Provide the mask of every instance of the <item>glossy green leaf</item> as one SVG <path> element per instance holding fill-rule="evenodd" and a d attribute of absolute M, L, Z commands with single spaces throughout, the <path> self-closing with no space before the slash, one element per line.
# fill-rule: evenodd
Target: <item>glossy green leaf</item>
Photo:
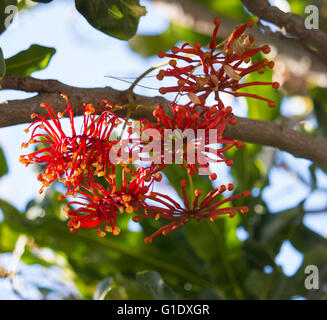
<path fill-rule="evenodd" d="M 122 40 L 128 40 L 136 34 L 138 24 L 140 17 L 146 15 L 146 10 L 144 6 L 140 6 L 138 0 L 95 0 L 91 1 L 87 0 L 75 0 L 75 4 L 77 9 L 87 20 L 95 28 L 109 35 Z"/>
<path fill-rule="evenodd" d="M 8 168 L 4 153 L 1 147 L 0 149 L 0 177 L 4 175 L 8 172 Z"/>
<path fill-rule="evenodd" d="M 143 289 L 151 295 L 152 295 L 154 299 L 161 300 L 169 300 L 176 299 L 176 295 L 175 294 L 170 287 L 166 285 L 160 274 L 154 271 L 144 271 L 137 273 L 136 277 L 137 281 L 142 289 Z"/>
<path fill-rule="evenodd" d="M 10 57 L 11 58 L 6 59 L 6 69 L 7 69 L 6 73 L 10 75 L 24 76 L 28 76 L 35 71 L 41 70 L 47 67 L 53 55 L 55 54 L 56 50 L 52 48 L 36 45 L 31 45 L 28 49 L 20 52 L 14 56 Z"/>

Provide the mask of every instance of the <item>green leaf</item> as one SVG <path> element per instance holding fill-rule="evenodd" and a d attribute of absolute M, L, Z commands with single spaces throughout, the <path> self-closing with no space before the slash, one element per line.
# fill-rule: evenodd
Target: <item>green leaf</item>
<path fill-rule="evenodd" d="M 263 292 L 266 285 L 267 279 L 266 275 L 262 272 L 258 270 L 252 270 L 245 280 L 245 285 L 248 292 L 259 298 L 261 292 L 262 293 Z"/>
<path fill-rule="evenodd" d="M 15 244 L 19 234 L 15 231 L 10 228 L 5 224 L 4 223 L 0 223 L 0 252 L 9 252 L 14 250 Z"/>
<path fill-rule="evenodd" d="M 311 251 L 313 247 L 320 245 L 324 245 L 326 248 L 327 244 L 327 239 L 323 237 L 315 232 L 311 230 L 302 224 L 300 224 L 296 231 L 292 233 L 289 239 L 292 244 L 296 249 L 305 254 Z"/>
<path fill-rule="evenodd" d="M 264 246 L 263 244 L 258 241 L 254 241 L 253 239 L 248 239 L 244 244 L 242 250 L 243 250 L 244 258 L 257 268 L 260 269 L 267 265 L 273 266 L 275 265 L 274 261 L 274 257 L 272 253 L 268 251 L 270 251 L 268 246 Z"/>
<path fill-rule="evenodd" d="M 213 283 L 219 283 L 219 287 L 216 291 L 219 296 L 223 298 L 227 296 L 240 297 L 241 294 L 232 270 L 236 268 L 240 275 L 247 270 L 244 265 L 239 259 L 241 243 L 236 236 L 236 229 L 240 218 L 236 215 L 234 218 L 220 217 L 216 222 L 206 221 L 202 221 L 198 222 L 191 220 L 184 227 L 184 233 L 189 243 L 192 247 L 198 258 L 203 259 L 203 264 L 202 268 L 208 275 L 212 279 Z M 163 171 L 176 191 L 180 193 L 180 180 L 187 178 L 186 169 L 180 168 L 176 165 L 169 165 Z M 213 189 L 211 182 L 207 176 L 194 175 L 192 178 L 194 187 L 203 190 L 203 197 Z M 232 287 L 223 280 L 227 278 L 233 279 L 233 283 Z M 220 289 L 224 288 L 224 291 Z"/>
<path fill-rule="evenodd" d="M 234 160 L 234 164 L 231 168 L 231 172 L 233 176 L 235 185 L 238 192 L 242 192 L 248 189 L 252 189 L 254 187 L 261 187 L 262 185 L 264 176 L 261 171 L 262 161 L 258 160 L 260 149 L 261 151 L 262 147 L 258 145 L 248 143 L 244 143 L 244 147 L 240 149 L 234 148 L 229 149 L 225 154 L 226 158 Z"/>
<path fill-rule="evenodd" d="M 5 76 L 6 70 L 6 66 L 5 61 L 2 50 L 0 47 L 0 80 Z"/>
<path fill-rule="evenodd" d="M 219 14 L 225 16 L 243 21 L 245 20 L 246 21 L 249 17 L 248 13 L 244 10 L 243 6 L 241 1 L 222 1 L 202 0 L 194 0 L 192 1 L 198 3 L 202 6 L 206 6 L 209 10 Z"/>
<path fill-rule="evenodd" d="M 2 149 L 0 147 L 0 177 L 4 175 L 8 172 L 8 167 L 6 161 L 5 156 Z"/>
<path fill-rule="evenodd" d="M 113 279 L 112 278 L 108 278 L 103 280 L 97 285 L 97 286 L 94 292 L 93 299 L 94 300 L 104 300 L 107 294 L 111 291 Z"/>
<path fill-rule="evenodd" d="M 154 55 L 160 50 L 167 51 L 175 44 L 178 39 L 176 34 L 170 26 L 164 33 L 157 35 L 137 35 L 132 38 L 128 43 L 131 49 L 139 54 L 143 57 L 149 57 Z"/>
<path fill-rule="evenodd" d="M 199 33 L 185 27 L 174 24 L 170 24 L 169 28 L 164 32 L 158 35 L 136 35 L 128 42 L 131 49 L 139 54 L 144 57 L 149 57 L 155 55 L 159 50 L 168 51 L 175 43 L 179 41 L 183 41 L 191 43 L 200 42 L 204 45 L 210 42 L 210 37 Z"/>
<path fill-rule="evenodd" d="M 260 295 L 260 299 L 275 300 L 283 300 L 290 299 L 291 297 L 300 294 L 296 290 L 295 285 L 296 281 L 292 278 L 287 277 L 282 271 L 281 267 L 276 267 L 271 274 L 265 275 L 266 287 Z"/>
<path fill-rule="evenodd" d="M 213 278 L 213 283 L 215 283 L 222 292 L 220 295 L 225 298 L 240 298 L 240 292 L 238 283 L 246 272 L 246 265 L 239 259 L 241 243 L 236 236 L 236 224 L 235 224 L 237 217 L 232 218 L 224 217 L 220 217 L 217 221 L 213 222 L 209 221 L 203 221 L 199 222 L 191 221 L 184 227 L 187 238 L 197 254 L 204 262 L 202 267 L 207 271 L 209 276 Z M 229 236 L 227 235 L 233 233 L 234 237 Z M 228 282 L 224 280 L 228 278 Z"/>
<path fill-rule="evenodd" d="M 302 211 L 300 206 L 299 206 L 292 209 L 273 214 L 267 214 L 257 215 L 252 219 L 254 220 L 252 226 L 253 228 L 255 225 L 255 232 L 253 235 L 253 240 L 266 248 L 268 254 L 273 258 L 277 255 L 283 242 L 288 239 L 289 239 L 292 234 L 299 226 L 301 222 L 301 217 Z"/>
<path fill-rule="evenodd" d="M 12 18 L 14 13 L 18 11 L 12 11 L 15 10 L 14 7 L 10 7 L 8 6 L 13 6 L 17 7 L 17 0 L 1 0 L 0 5 L 0 34 L 6 29 L 5 24 L 5 22 L 10 22 L 6 20 Z"/>
<path fill-rule="evenodd" d="M 311 95 L 313 100 L 314 108 L 314 112 L 319 126 L 318 127 L 316 131 L 321 137 L 327 138 L 327 90 L 326 88 L 316 87 L 311 90 Z"/>
<path fill-rule="evenodd" d="M 75 4 L 77 9 L 93 27 L 109 35 L 122 40 L 128 40 L 136 34 L 138 24 L 140 17 L 146 15 L 146 10 L 144 6 L 140 6 L 138 0 L 95 0 L 91 1 L 87 0 L 75 0 Z"/>
<path fill-rule="evenodd" d="M 317 165 L 313 163 L 313 164 L 310 165 L 309 168 L 310 173 L 311 177 L 311 186 L 312 190 L 316 189 L 317 187 L 317 178 L 316 173 Z"/>
<path fill-rule="evenodd" d="M 153 299 L 162 300 L 171 300 L 176 299 L 176 295 L 175 294 L 170 287 L 166 285 L 164 281 L 161 277 L 160 274 L 154 271 L 143 271 L 137 273 L 136 279 L 139 284 L 141 288 L 150 294 L 155 298 Z"/>
<path fill-rule="evenodd" d="M 55 48 L 47 47 L 36 45 L 31 45 L 28 49 L 20 52 L 14 56 L 6 59 L 6 64 L 7 74 L 21 76 L 29 76 L 32 72 L 44 69 L 48 66 L 50 60 L 56 51 Z"/>
<path fill-rule="evenodd" d="M 185 26 L 174 23 L 173 25 L 172 23 L 172 27 L 174 31 L 178 36 L 178 40 L 182 40 L 186 42 L 191 43 L 199 42 L 204 46 L 210 43 L 211 39 L 212 38 L 207 35 L 203 34 L 193 30 L 185 27 Z M 218 38 L 219 40 L 219 35 Z"/>

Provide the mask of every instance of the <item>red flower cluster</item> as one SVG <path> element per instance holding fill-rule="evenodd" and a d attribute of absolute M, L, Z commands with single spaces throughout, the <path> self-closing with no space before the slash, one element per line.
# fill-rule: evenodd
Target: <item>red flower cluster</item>
<path fill-rule="evenodd" d="M 145 243 L 151 243 L 153 238 L 160 233 L 166 235 L 173 231 L 179 227 L 186 224 L 190 219 L 194 219 L 199 222 L 203 219 L 209 219 L 214 222 L 218 217 L 218 216 L 226 214 L 232 217 L 239 211 L 242 213 L 248 213 L 248 207 L 220 207 L 223 205 L 242 196 L 247 197 L 251 195 L 251 191 L 246 191 L 238 195 L 222 199 L 219 202 L 213 203 L 214 200 L 227 190 L 230 191 L 234 188 L 233 184 L 223 185 L 211 191 L 200 202 L 199 199 L 203 192 L 201 189 L 195 189 L 195 197 L 192 203 L 187 199 L 185 188 L 188 184 L 186 180 L 181 180 L 181 188 L 183 196 L 184 208 L 177 202 L 170 197 L 164 194 L 155 192 L 151 192 L 148 198 L 159 203 L 164 205 L 166 207 L 161 207 L 149 205 L 145 208 L 149 211 L 145 214 L 133 217 L 133 222 L 138 222 L 141 218 L 148 217 L 153 217 L 157 220 L 160 218 L 171 220 L 172 222 L 162 227 L 145 239 Z"/>
<path fill-rule="evenodd" d="M 161 152 L 156 155 L 154 161 L 164 164 L 177 163 L 176 158 L 180 156 L 180 164 L 184 167 L 188 169 L 188 174 L 192 176 L 199 171 L 197 167 L 206 168 L 211 180 L 216 180 L 216 174 L 209 172 L 209 162 L 224 162 L 229 166 L 233 165 L 233 160 L 224 158 L 223 153 L 234 146 L 241 148 L 243 143 L 224 136 L 223 133 L 228 124 L 235 125 L 237 121 L 232 112 L 232 108 L 215 105 L 209 108 L 200 104 L 192 107 L 179 105 L 172 103 L 171 108 L 173 115 L 169 116 L 161 105 L 158 105 L 153 114 L 158 123 L 154 124 L 146 120 L 141 120 L 141 135 L 146 135 L 148 129 L 156 130 L 159 134 L 157 141 L 160 145 Z M 145 139 L 146 146 L 149 139 Z M 175 150 L 173 147 L 173 142 L 175 142 Z M 208 147 L 213 144 L 216 147 Z M 144 150 L 141 146 L 140 151 Z M 172 132 L 173 136 L 169 136 Z M 212 159 L 209 155 L 213 156 Z M 175 130 L 181 130 L 176 132 Z"/>
<path fill-rule="evenodd" d="M 106 184 L 109 186 L 106 189 L 102 184 L 89 180 L 86 185 L 82 186 L 81 191 L 78 192 L 79 196 L 82 201 L 70 201 L 65 208 L 67 215 L 70 219 L 68 223 L 71 232 L 76 233 L 81 228 L 86 228 L 90 229 L 97 228 L 99 236 L 104 237 L 108 231 L 117 236 L 120 232 L 120 228 L 116 226 L 117 217 L 117 213 L 123 214 L 124 213 L 130 214 L 139 212 L 144 206 L 145 195 L 149 190 L 152 183 L 161 179 L 161 174 L 156 171 L 154 167 L 148 169 L 140 168 L 133 170 L 126 164 L 121 164 L 123 167 L 121 181 L 117 181 L 116 170 L 113 165 L 108 171 L 108 174 L 104 176 Z M 78 205 L 78 209 L 70 209 L 74 205 Z M 104 231 L 100 229 L 104 222 Z"/>
<path fill-rule="evenodd" d="M 28 132 L 32 129 L 31 137 L 28 142 L 22 143 L 21 147 L 26 148 L 31 144 L 42 144 L 41 148 L 27 155 L 21 155 L 19 161 L 23 163 L 27 166 L 34 163 L 46 164 L 44 172 L 38 175 L 38 180 L 42 182 L 40 193 L 54 181 L 58 178 L 58 180 L 64 182 L 67 187 L 67 191 L 66 195 L 74 194 L 82 183 L 85 177 L 92 179 L 93 175 L 100 176 L 104 175 L 107 169 L 114 165 L 110 162 L 109 155 L 110 150 L 118 141 L 110 141 L 110 137 L 114 128 L 122 121 L 113 113 L 109 109 L 113 107 L 104 99 L 98 109 L 105 104 L 105 108 L 99 117 L 96 117 L 96 111 L 92 105 L 88 104 L 84 104 L 83 109 L 83 126 L 81 132 L 77 134 L 75 128 L 73 110 L 66 95 L 62 95 L 67 101 L 68 106 L 64 112 L 58 114 L 46 103 L 40 105 L 46 108 L 48 113 L 44 116 L 32 113 L 31 118 L 38 118 L 24 132 Z M 66 113 L 69 117 L 71 133 L 66 134 L 63 129 L 60 120 Z M 37 129 L 43 129 L 45 133 L 39 133 Z"/>
<path fill-rule="evenodd" d="M 25 131 L 32 131 L 29 141 L 21 144 L 23 149 L 31 145 L 38 144 L 36 151 L 20 156 L 20 161 L 27 166 L 33 163 L 38 163 L 46 166 L 38 178 L 42 183 L 41 192 L 57 179 L 65 184 L 68 191 L 58 199 L 72 196 L 65 209 L 68 219 L 68 227 L 72 233 L 78 232 L 80 228 L 97 229 L 100 237 L 105 236 L 107 232 L 117 235 L 121 232 L 116 222 L 121 214 L 133 214 L 133 220 L 138 222 L 141 218 L 148 217 L 167 219 L 171 222 L 144 239 L 146 243 L 151 243 L 153 238 L 160 233 L 165 235 L 185 224 L 191 219 L 197 220 L 208 219 L 214 221 L 221 215 L 226 214 L 232 218 L 236 212 L 247 213 L 248 207 L 232 207 L 229 203 L 237 198 L 250 196 L 250 190 L 224 199 L 221 194 L 227 190 L 232 191 L 234 186 L 230 184 L 221 186 L 204 195 L 202 190 L 196 188 L 194 200 L 189 200 L 186 195 L 187 181 L 183 179 L 181 183 L 184 205 L 180 204 L 167 195 L 154 191 L 154 184 L 162 179 L 161 171 L 171 163 L 177 163 L 186 168 L 190 179 L 196 174 L 206 172 L 211 180 L 215 180 L 218 174 L 209 172 L 209 162 L 222 162 L 229 166 L 233 165 L 233 161 L 224 157 L 224 152 L 235 146 L 240 149 L 244 144 L 225 136 L 225 130 L 228 125 L 235 125 L 237 121 L 230 106 L 225 106 L 219 94 L 225 92 L 237 96 L 247 96 L 267 101 L 270 107 L 275 105 L 271 100 L 253 94 L 241 93 L 238 89 L 255 85 L 270 85 L 274 88 L 278 88 L 278 83 L 255 82 L 245 83 L 240 79 L 253 72 L 263 73 L 266 67 L 272 68 L 274 63 L 265 59 L 246 66 L 254 55 L 260 52 L 266 53 L 270 50 L 268 46 L 255 47 L 253 36 L 243 34 L 247 28 L 253 25 L 252 21 L 238 26 L 222 44 L 216 44 L 216 37 L 220 23 L 220 19 L 215 19 L 212 39 L 206 51 L 198 42 L 193 45 L 186 43 L 179 48 L 173 47 L 170 53 L 158 52 L 159 57 L 170 57 L 170 68 L 160 71 L 157 77 L 161 81 L 164 77 L 171 76 L 177 78 L 177 86 L 161 88 L 159 93 L 177 92 L 177 96 L 187 93 L 191 101 L 183 106 L 172 102 L 170 110 L 158 105 L 152 113 L 156 121 L 152 123 L 144 119 L 136 123 L 131 123 L 115 114 L 115 108 L 104 99 L 97 110 L 90 104 L 83 104 L 83 122 L 81 130 L 77 132 L 75 128 L 74 113 L 66 95 L 62 95 L 67 101 L 68 106 L 63 113 L 56 113 L 50 105 L 42 104 L 47 110 L 45 117 L 34 113 L 31 118 L 37 118 Z M 129 124 L 127 145 L 120 139 L 114 138 L 113 131 L 120 123 Z M 142 165 L 136 168 L 131 163 L 134 155 L 145 152 L 151 155 L 151 162 L 149 166 Z M 69 117 L 70 133 L 65 132 L 60 119 L 65 115 Z M 218 103 L 210 107 L 205 105 L 206 99 L 213 92 Z M 177 67 L 177 61 L 182 61 L 187 65 Z M 127 161 L 121 156 L 128 150 Z M 203 71 L 200 75 L 196 74 L 198 67 Z M 130 138 L 136 132 L 139 139 Z M 159 146 L 158 150 L 150 147 L 154 145 Z"/>
<path fill-rule="evenodd" d="M 267 44 L 261 47 L 254 47 L 254 39 L 252 35 L 245 35 L 244 33 L 247 27 L 252 27 L 254 23 L 251 19 L 245 24 L 237 26 L 231 34 L 228 39 L 219 44 L 216 43 L 216 37 L 221 22 L 218 17 L 214 21 L 215 27 L 212 38 L 212 40 L 208 46 L 210 50 L 203 50 L 201 43 L 190 44 L 186 43 L 179 48 L 175 46 L 171 49 L 172 53 L 158 52 L 160 58 L 166 57 L 173 58 L 168 62 L 172 68 L 165 70 L 160 70 L 157 76 L 157 80 L 162 80 L 166 77 L 173 77 L 177 79 L 177 86 L 167 87 L 163 87 L 159 90 L 161 94 L 172 92 L 188 94 L 190 101 L 188 104 L 205 104 L 207 97 L 214 92 L 215 99 L 219 104 L 224 105 L 219 94 L 221 92 L 231 94 L 236 97 L 245 96 L 267 101 L 270 107 L 274 107 L 276 103 L 266 98 L 253 94 L 238 92 L 239 89 L 250 86 L 259 85 L 270 85 L 274 88 L 278 88 L 280 83 L 274 82 L 256 82 L 242 83 L 241 80 L 247 75 L 256 71 L 260 74 L 264 73 L 266 68 L 274 68 L 274 62 L 266 59 L 253 63 L 248 66 L 243 66 L 250 63 L 251 57 L 262 51 L 265 55 L 270 52 L 270 48 Z M 177 66 L 178 61 L 186 63 L 186 66 Z M 216 51 L 220 46 L 224 46 L 221 51 Z M 200 75 L 195 73 L 200 70 Z"/>

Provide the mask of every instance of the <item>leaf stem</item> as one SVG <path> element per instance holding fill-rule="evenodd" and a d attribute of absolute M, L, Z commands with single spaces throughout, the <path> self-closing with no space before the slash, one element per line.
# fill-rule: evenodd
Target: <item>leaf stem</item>
<path fill-rule="evenodd" d="M 223 265 L 227 275 L 233 287 L 234 293 L 237 299 L 242 300 L 246 299 L 245 298 L 241 288 L 239 285 L 231 264 L 227 257 L 225 248 L 224 244 L 224 240 L 222 236 L 221 229 L 216 223 L 208 222 L 209 225 L 213 233 L 215 234 L 218 241 L 218 246 Z"/>
<path fill-rule="evenodd" d="M 194 189 L 193 180 L 191 175 L 187 174 L 188 176 L 189 183 L 190 187 L 190 191 L 191 195 L 190 196 L 191 201 L 190 206 L 192 210 L 193 208 L 193 203 L 195 194 L 194 193 Z"/>

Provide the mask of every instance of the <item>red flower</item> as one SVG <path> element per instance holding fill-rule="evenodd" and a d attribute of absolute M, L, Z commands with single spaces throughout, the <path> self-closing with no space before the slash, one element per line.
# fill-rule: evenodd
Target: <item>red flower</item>
<path fill-rule="evenodd" d="M 105 231 L 112 232 L 117 236 L 120 232 L 120 228 L 116 226 L 117 216 L 117 211 L 120 206 L 115 201 L 111 194 L 99 184 L 95 183 L 94 188 L 92 189 L 86 189 L 90 192 L 79 191 L 80 197 L 82 201 L 77 201 L 75 200 L 68 203 L 65 209 L 68 218 L 70 219 L 67 224 L 72 233 L 77 233 L 81 227 L 89 229 L 98 228 L 98 234 L 102 237 L 106 235 Z M 74 210 L 69 208 L 70 205 L 78 205 L 79 207 Z M 101 226 L 104 221 L 105 223 L 104 231 L 101 230 Z"/>
<path fill-rule="evenodd" d="M 236 141 L 223 135 L 225 129 L 228 124 L 234 125 L 238 120 L 233 116 L 231 107 L 224 107 L 216 105 L 209 108 L 202 105 L 197 105 L 193 107 L 179 105 L 172 103 L 171 105 L 172 115 L 167 115 L 163 107 L 160 104 L 153 113 L 154 117 L 158 120 L 156 125 L 145 120 L 141 120 L 141 127 L 140 134 L 142 137 L 147 134 L 147 129 L 154 129 L 160 134 L 152 139 L 154 140 L 159 139 L 161 152 L 156 154 L 152 159 L 155 163 L 161 163 L 165 165 L 172 163 L 179 163 L 178 161 L 182 160 L 181 165 L 188 169 L 188 174 L 193 175 L 198 171 L 198 167 L 208 168 L 210 162 L 224 162 L 230 167 L 234 162 L 225 158 L 222 153 L 235 146 L 239 148 L 243 146 L 242 141 Z M 175 137 L 171 138 L 169 129 L 174 133 L 174 129 L 180 129 L 183 136 L 177 137 L 178 133 L 175 134 Z M 147 145 L 149 141 L 143 139 L 140 144 Z M 210 176 L 213 181 L 217 175 L 213 174 Z M 175 149 L 174 151 L 173 142 L 175 143 Z M 179 145 L 178 138 L 182 144 Z M 141 145 L 140 150 L 144 151 Z M 209 168 L 207 172 L 209 175 Z"/>
<path fill-rule="evenodd" d="M 115 127 L 121 121 L 109 110 L 112 106 L 103 100 L 97 111 L 105 104 L 105 109 L 97 118 L 95 110 L 91 104 L 83 104 L 83 125 L 80 133 L 76 134 L 73 111 L 66 95 L 61 95 L 67 100 L 68 106 L 64 112 L 56 114 L 54 110 L 46 103 L 41 105 L 47 109 L 48 114 L 43 117 L 37 114 L 32 114 L 32 118 L 38 117 L 25 131 L 28 132 L 32 127 L 33 129 L 30 140 L 26 143 L 22 143 L 22 147 L 26 147 L 30 144 L 42 143 L 41 148 L 27 155 L 21 155 L 19 160 L 27 166 L 33 163 L 44 163 L 46 166 L 43 173 L 39 174 L 38 178 L 43 184 L 39 192 L 42 193 L 44 188 L 58 178 L 60 181 L 64 181 L 68 188 L 67 195 L 72 194 L 78 189 L 86 176 L 91 179 L 96 175 L 100 176 L 104 175 L 108 167 L 112 166 L 109 157 L 109 150 L 119 141 L 109 141 L 112 132 Z M 68 113 L 72 133 L 66 134 L 63 129 L 59 118 L 63 116 Z M 38 129 L 43 129 L 44 133 L 39 133 Z"/>
<path fill-rule="evenodd" d="M 273 68 L 275 62 L 265 59 L 253 63 L 246 67 L 242 64 L 247 64 L 251 61 L 251 57 L 260 52 L 266 53 L 270 53 L 270 47 L 266 45 L 259 47 L 254 47 L 254 40 L 253 36 L 244 34 L 247 27 L 252 27 L 254 23 L 251 19 L 248 23 L 237 26 L 228 38 L 220 44 L 216 45 L 216 38 L 220 23 L 220 18 L 214 19 L 215 27 L 213 33 L 212 40 L 209 45 L 209 50 L 203 50 L 201 44 L 197 42 L 193 45 L 188 43 L 184 44 L 179 48 L 175 46 L 171 48 L 172 54 L 159 51 L 157 55 L 161 58 L 166 57 L 172 58 L 169 63 L 172 68 L 165 70 L 160 70 L 156 78 L 161 80 L 165 77 L 175 77 L 178 85 L 170 87 L 163 87 L 159 90 L 162 95 L 168 92 L 186 93 L 191 101 L 189 104 L 204 104 L 208 96 L 214 92 L 215 99 L 219 104 L 224 105 L 219 95 L 220 92 L 228 93 L 238 97 L 242 96 L 255 98 L 267 101 L 270 107 L 276 106 L 274 102 L 264 97 L 253 94 L 238 92 L 239 89 L 250 86 L 259 85 L 270 85 L 274 88 L 278 88 L 280 83 L 274 82 L 262 82 L 240 83 L 241 79 L 247 75 L 256 71 L 261 74 L 265 72 L 265 67 Z M 187 66 L 177 66 L 177 61 L 187 62 Z M 224 44 L 224 46 L 220 52 L 215 50 Z M 195 73 L 200 69 L 200 74 Z"/>
<path fill-rule="evenodd" d="M 106 188 L 101 184 L 92 180 L 87 180 L 87 186 L 83 186 L 78 193 L 80 200 L 74 200 L 69 202 L 65 210 L 69 219 L 68 226 L 71 232 L 76 233 L 81 228 L 93 229 L 97 227 L 99 236 L 104 237 L 108 231 L 117 236 L 120 232 L 120 228 L 116 226 L 118 214 L 128 213 L 126 214 L 137 213 L 144 205 L 145 195 L 154 181 L 161 181 L 161 174 L 157 172 L 160 168 L 153 166 L 146 169 L 141 167 L 133 170 L 126 164 L 121 164 L 123 168 L 121 179 L 117 182 L 116 172 L 116 168 L 113 166 L 108 169 L 108 174 L 104 177 L 109 187 Z M 70 209 L 70 205 L 77 205 L 78 209 Z"/>
<path fill-rule="evenodd" d="M 170 197 L 164 194 L 153 192 L 146 198 L 148 198 L 165 206 L 166 207 L 162 207 L 151 205 L 146 206 L 147 213 L 133 217 L 133 221 L 139 222 L 141 218 L 149 217 L 153 217 L 157 220 L 161 218 L 167 219 L 173 221 L 168 224 L 160 228 L 151 235 L 144 239 L 145 243 L 149 244 L 156 235 L 161 234 L 166 235 L 181 226 L 186 224 L 191 219 L 198 221 L 205 219 L 209 219 L 214 222 L 220 215 L 228 214 L 231 217 L 235 216 L 236 212 L 247 213 L 249 208 L 244 206 L 238 207 L 221 207 L 225 204 L 242 196 L 247 197 L 251 195 L 251 191 L 246 191 L 240 194 L 226 198 L 214 203 L 217 197 L 227 190 L 231 191 L 234 187 L 233 184 L 223 185 L 210 192 L 200 201 L 198 200 L 203 193 L 201 189 L 195 189 L 195 199 L 191 204 L 187 198 L 185 188 L 187 185 L 187 180 L 181 180 L 181 187 L 184 203 L 184 208 Z"/>

